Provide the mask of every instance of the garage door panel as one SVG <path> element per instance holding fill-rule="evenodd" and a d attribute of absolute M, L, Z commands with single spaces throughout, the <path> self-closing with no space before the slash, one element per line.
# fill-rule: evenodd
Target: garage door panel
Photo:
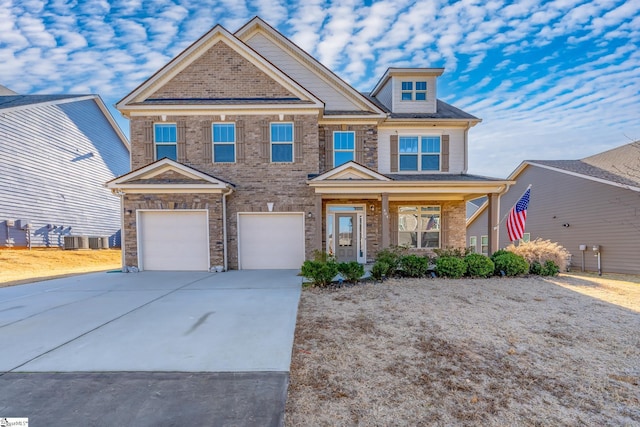
<path fill-rule="evenodd" d="M 149 270 L 206 271 L 209 267 L 209 250 L 207 217 L 206 212 L 196 211 L 145 211 L 140 213 L 139 236 L 142 269 Z"/>
<path fill-rule="evenodd" d="M 239 241 L 240 269 L 298 269 L 304 260 L 304 214 L 239 214 Z"/>

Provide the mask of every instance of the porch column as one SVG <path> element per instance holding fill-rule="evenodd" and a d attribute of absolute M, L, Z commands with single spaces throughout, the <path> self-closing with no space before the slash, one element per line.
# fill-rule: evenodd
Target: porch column
<path fill-rule="evenodd" d="M 323 224 L 322 199 L 322 194 L 315 194 L 314 200 L 315 206 L 315 210 L 314 214 L 315 220 L 315 245 L 314 249 L 323 252 L 322 243 L 322 230 Z"/>
<path fill-rule="evenodd" d="M 499 223 L 500 219 L 499 198 L 499 193 L 492 193 L 488 195 L 488 204 L 487 208 L 488 216 L 488 250 L 490 255 L 499 249 L 499 235 L 500 227 Z"/>
<path fill-rule="evenodd" d="M 381 197 L 382 203 L 381 221 L 382 225 L 382 230 L 381 249 L 387 248 L 390 244 L 389 221 L 390 221 L 389 214 L 389 202 L 388 193 L 382 193 Z"/>

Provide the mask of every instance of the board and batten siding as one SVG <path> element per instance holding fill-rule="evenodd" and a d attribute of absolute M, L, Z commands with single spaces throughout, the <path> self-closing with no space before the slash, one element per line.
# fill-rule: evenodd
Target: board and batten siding
<path fill-rule="evenodd" d="M 463 173 L 464 169 L 465 138 L 464 137 L 465 129 L 456 128 L 446 128 L 438 127 L 415 129 L 399 129 L 397 130 L 385 127 L 378 130 L 378 172 L 385 174 L 391 172 L 391 164 L 390 139 L 391 135 L 415 135 L 419 136 L 426 135 L 449 135 L 449 172 L 444 172 L 430 171 L 425 173 L 439 173 L 458 174 Z"/>
<path fill-rule="evenodd" d="M 296 59 L 262 34 L 256 33 L 246 43 L 281 70 L 286 70 L 286 74 L 320 99 L 325 103 L 325 109 L 329 111 L 355 111 L 363 109 L 347 97 L 339 90 L 335 88 L 317 75 Z"/>
<path fill-rule="evenodd" d="M 597 258 L 592 250 L 593 245 L 600 245 L 602 270 L 608 272 L 631 274 L 640 274 L 640 192 L 630 190 L 598 182 L 535 166 L 530 164 L 517 178 L 517 182 L 500 200 L 500 219 L 505 216 L 530 184 L 532 185 L 525 232 L 530 234 L 531 241 L 537 238 L 557 242 L 568 250 L 572 255 L 571 268 L 581 269 L 582 255 L 579 246 L 583 244 L 588 246 L 585 252 L 585 269 L 589 271 L 597 271 Z M 473 235 L 488 234 L 486 210 L 467 229 L 467 239 Z M 506 229 L 506 222 L 501 222 L 500 227 L 500 248 L 509 245 Z"/>
<path fill-rule="evenodd" d="M 36 105 L 0 114 L 0 216 L 0 246 L 6 246 L 7 230 L 16 247 L 27 246 L 26 232 L 20 228 L 24 219 L 32 224 L 31 239 L 32 246 L 61 246 L 64 242 L 63 235 L 109 236 L 111 245 L 119 245 L 120 215 L 120 199 L 103 186 L 106 182 L 129 171 L 129 152 L 110 123 L 93 99 L 49 105 Z M 7 219 L 16 222 L 14 227 L 7 227 Z M 48 228 L 50 223 L 55 229 Z"/>

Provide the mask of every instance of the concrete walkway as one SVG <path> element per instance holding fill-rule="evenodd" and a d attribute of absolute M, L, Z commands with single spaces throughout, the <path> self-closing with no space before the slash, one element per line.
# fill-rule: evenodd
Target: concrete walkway
<path fill-rule="evenodd" d="M 174 406 L 164 399 L 175 393 L 177 383 L 189 396 L 190 414 L 227 421 L 213 424 L 197 417 L 184 419 L 188 425 L 256 425 L 253 421 L 262 420 L 267 425 L 281 425 L 301 281 L 294 271 L 275 271 L 268 270 L 219 273 L 145 272 L 135 274 L 113 273 L 98 273 L 0 289 L 0 417 L 32 417 L 34 423 L 57 405 L 63 405 L 56 413 L 61 417 L 66 409 L 85 414 L 82 419 L 66 420 L 65 425 L 113 425 L 107 418 L 101 423 L 100 414 L 108 416 L 114 405 L 121 410 L 128 408 L 136 413 L 126 415 L 137 421 L 123 425 L 158 425 L 160 413 L 165 421 L 184 413 L 170 414 L 163 410 Z M 106 392 L 112 398 L 90 399 L 87 407 L 76 407 L 91 396 L 88 390 L 96 390 L 97 396 Z M 65 400 L 55 393 L 56 389 L 66 389 Z M 140 412 L 141 401 L 147 410 Z M 94 421 L 87 424 L 87 415 Z"/>

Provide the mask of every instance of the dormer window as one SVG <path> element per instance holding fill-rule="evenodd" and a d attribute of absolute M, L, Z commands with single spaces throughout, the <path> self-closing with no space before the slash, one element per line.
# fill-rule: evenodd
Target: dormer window
<path fill-rule="evenodd" d="M 401 97 L 402 101 L 426 101 L 427 89 L 427 81 L 404 81 L 400 83 L 402 87 Z"/>

